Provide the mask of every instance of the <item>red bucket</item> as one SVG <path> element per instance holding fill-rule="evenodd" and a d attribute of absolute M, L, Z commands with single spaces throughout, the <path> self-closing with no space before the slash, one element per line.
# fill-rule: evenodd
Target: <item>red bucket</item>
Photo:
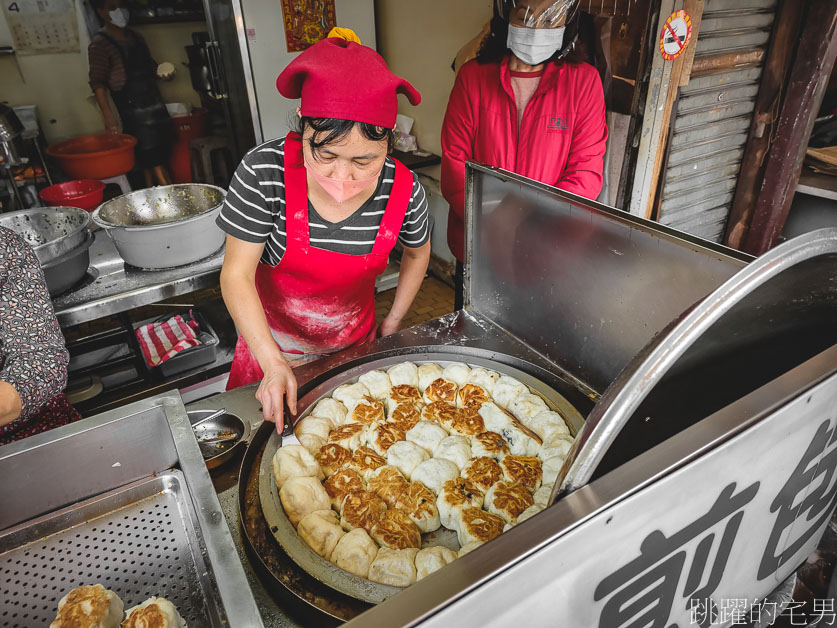
<path fill-rule="evenodd" d="M 40 198 L 50 206 L 69 206 L 91 211 L 95 210 L 102 202 L 105 185 L 102 180 L 77 180 L 50 186 L 40 191 Z"/>

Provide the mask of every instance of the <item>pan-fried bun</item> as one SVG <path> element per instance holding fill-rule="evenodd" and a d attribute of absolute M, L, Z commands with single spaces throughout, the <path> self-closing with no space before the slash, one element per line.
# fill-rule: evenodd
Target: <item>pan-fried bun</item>
<path fill-rule="evenodd" d="M 484 500 L 484 494 L 475 483 L 463 477 L 448 481 L 444 484 L 437 498 L 437 504 L 441 522 L 446 528 L 455 530 L 458 520 L 459 512 L 465 508 L 481 508 Z"/>
<path fill-rule="evenodd" d="M 378 400 L 385 400 L 392 385 L 388 375 L 384 371 L 378 370 L 373 370 L 363 374 L 358 378 L 358 382 L 364 384 L 369 391 L 371 396 Z"/>
<path fill-rule="evenodd" d="M 286 481 L 293 477 L 310 476 L 320 481 L 324 476 L 319 465 L 312 455 L 303 446 L 291 444 L 284 446 L 277 450 L 272 462 L 274 480 L 278 488 L 282 488 Z"/>
<path fill-rule="evenodd" d="M 401 403 L 394 407 L 389 415 L 388 422 L 393 424 L 404 430 L 405 432 L 415 426 L 421 419 L 421 407 L 410 403 Z"/>
<path fill-rule="evenodd" d="M 354 422 L 350 422 L 336 428 L 329 433 L 328 442 L 338 443 L 345 448 L 353 451 L 359 447 L 365 441 L 366 425 Z"/>
<path fill-rule="evenodd" d="M 376 494 L 383 499 L 389 508 L 394 508 L 400 495 L 408 488 L 409 482 L 401 473 L 398 469 L 393 466 L 387 465 L 381 467 L 370 474 L 368 481 L 368 490 Z"/>
<path fill-rule="evenodd" d="M 496 460 L 483 456 L 474 458 L 463 471 L 462 476 L 467 479 L 473 482 L 481 491 L 486 492 L 497 482 L 503 478 L 503 474 L 502 469 Z"/>
<path fill-rule="evenodd" d="M 486 493 L 485 500 L 486 510 L 501 517 L 507 523 L 515 523 L 519 515 L 534 503 L 534 499 L 531 493 L 522 485 L 499 481 Z"/>
<path fill-rule="evenodd" d="M 397 468 L 409 480 L 413 472 L 418 465 L 430 457 L 428 452 L 414 443 L 407 441 L 399 441 L 390 447 L 387 453 L 387 463 Z"/>
<path fill-rule="evenodd" d="M 368 435 L 368 445 L 380 455 L 385 456 L 389 448 L 395 443 L 399 441 L 405 440 L 405 430 L 395 424 L 390 422 L 386 422 L 370 428 Z"/>
<path fill-rule="evenodd" d="M 393 387 L 404 385 L 414 387 L 418 387 L 418 367 L 412 362 L 406 361 L 389 368 L 387 372 Z"/>
<path fill-rule="evenodd" d="M 50 624 L 50 628 L 98 628 L 119 628 L 123 614 L 123 602 L 114 592 L 104 588 L 100 583 L 95 585 L 81 586 L 71 590 L 59 600 L 56 619 Z"/>
<path fill-rule="evenodd" d="M 406 587 L 416 582 L 416 570 L 414 562 L 418 549 L 414 548 L 395 550 L 383 547 L 379 551 L 369 570 L 369 580 L 393 586 Z"/>
<path fill-rule="evenodd" d="M 429 489 L 419 482 L 411 482 L 406 490 L 402 492 L 396 503 L 396 508 L 405 512 L 418 527 L 422 533 L 428 533 L 437 530 L 441 524 L 435 496 Z"/>
<path fill-rule="evenodd" d="M 489 457 L 498 461 L 510 453 L 508 443 L 501 437 L 499 433 L 491 431 L 487 431 L 471 437 L 471 446 L 472 456 L 477 457 Z"/>
<path fill-rule="evenodd" d="M 316 461 L 318 462 L 326 477 L 331 476 L 340 469 L 348 465 L 352 460 L 352 452 L 345 448 L 335 443 L 326 443 L 315 456 Z"/>
<path fill-rule="evenodd" d="M 443 369 L 442 377 L 452 381 L 459 387 L 463 386 L 467 383 L 471 370 L 469 366 L 460 362 L 452 362 Z"/>
<path fill-rule="evenodd" d="M 540 486 L 542 481 L 543 473 L 541 461 L 537 457 L 509 455 L 505 457 L 500 461 L 500 465 L 503 470 L 505 480 L 510 483 L 522 485 L 533 494 Z"/>
<path fill-rule="evenodd" d="M 306 515 L 317 510 L 325 510 L 330 508 L 330 500 L 326 490 L 317 477 L 299 476 L 288 479 L 279 491 L 280 500 L 286 513 L 292 524 L 296 527 L 301 519 Z"/>
<path fill-rule="evenodd" d="M 372 540 L 367 531 L 361 528 L 355 528 L 340 538 L 331 555 L 331 561 L 339 567 L 353 574 L 364 578 L 368 577 L 370 567 L 377 555 L 379 549 L 376 543 Z"/>
<path fill-rule="evenodd" d="M 347 409 L 345 405 L 336 399 L 330 398 L 323 398 L 316 404 L 311 413 L 312 415 L 320 417 L 328 418 L 332 423 L 336 427 L 343 424 L 346 420 L 347 414 Z"/>
<path fill-rule="evenodd" d="M 187 624 L 171 601 L 164 598 L 154 596 L 127 611 L 125 620 L 121 624 L 121 628 L 186 628 Z"/>
<path fill-rule="evenodd" d="M 371 536 L 379 545 L 393 549 L 420 548 L 421 543 L 421 534 L 419 529 L 406 513 L 396 508 L 385 511 L 372 528 Z"/>
<path fill-rule="evenodd" d="M 455 405 L 458 388 L 456 384 L 450 380 L 440 377 L 430 383 L 424 391 L 423 396 L 425 403 L 444 402 Z"/>
<path fill-rule="evenodd" d="M 483 388 L 474 384 L 468 383 L 459 390 L 457 396 L 457 403 L 458 407 L 476 406 L 478 407 L 484 403 L 490 402 L 491 398 L 488 392 Z"/>
<path fill-rule="evenodd" d="M 379 401 L 367 396 L 357 403 L 349 415 L 351 421 L 363 424 L 368 426 L 376 423 L 381 422 L 385 419 L 383 404 Z"/>
<path fill-rule="evenodd" d="M 417 580 L 420 580 L 438 570 L 457 559 L 457 553 L 446 547 L 442 546 L 437 546 L 419 550 L 415 557 Z"/>
<path fill-rule="evenodd" d="M 438 364 L 432 363 L 425 363 L 418 366 L 418 373 L 419 383 L 418 388 L 423 392 L 431 382 L 442 376 L 443 369 Z"/>
<path fill-rule="evenodd" d="M 323 484 L 328 496 L 332 508 L 339 512 L 346 494 L 366 490 L 363 479 L 357 470 L 353 468 L 346 467 L 337 471 L 327 479 Z"/>
<path fill-rule="evenodd" d="M 355 449 L 350 466 L 358 471 L 364 479 L 368 479 L 369 475 L 377 469 L 386 464 L 386 459 L 370 448 L 365 446 Z"/>
<path fill-rule="evenodd" d="M 379 520 L 381 515 L 386 511 L 387 507 L 383 500 L 375 494 L 368 491 L 362 491 L 347 494 L 341 506 L 341 514 L 340 523 L 343 529 L 347 531 L 357 528 L 361 528 L 370 531 L 375 523 Z"/>
<path fill-rule="evenodd" d="M 487 542 L 501 534 L 505 525 L 506 521 L 496 514 L 473 508 L 465 508 L 458 513 L 458 522 L 456 527 L 461 548 L 473 542 Z"/>
<path fill-rule="evenodd" d="M 309 513 L 300 520 L 297 530 L 300 537 L 319 555 L 329 560 L 335 547 L 340 539 L 345 535 L 345 531 L 341 528 L 339 516 L 332 509 L 320 510 Z"/>

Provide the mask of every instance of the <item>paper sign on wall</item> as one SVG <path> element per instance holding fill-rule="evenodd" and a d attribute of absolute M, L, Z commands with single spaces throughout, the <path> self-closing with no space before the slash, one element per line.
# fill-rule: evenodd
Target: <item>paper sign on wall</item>
<path fill-rule="evenodd" d="M 668 61 L 674 60 L 682 54 L 689 44 L 692 36 L 692 21 L 690 15 L 684 10 L 681 10 L 673 12 L 666 21 L 661 32 L 659 44 L 661 53 L 664 59 Z"/>
<path fill-rule="evenodd" d="M 16 54 L 25 55 L 80 52 L 77 17 L 73 0 L 2 0 L 4 15 L 13 38 Z"/>
<path fill-rule="evenodd" d="M 296 52 L 304 50 L 315 43 L 325 38 L 330 30 L 336 26 L 336 21 L 334 0 L 282 0 L 282 8 L 287 46 L 287 52 Z"/>

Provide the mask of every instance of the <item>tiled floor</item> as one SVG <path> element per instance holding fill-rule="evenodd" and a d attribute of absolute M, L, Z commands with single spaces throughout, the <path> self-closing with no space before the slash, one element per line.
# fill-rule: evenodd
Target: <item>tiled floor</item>
<path fill-rule="evenodd" d="M 454 295 L 453 289 L 437 279 L 427 276 L 424 281 L 409 311 L 402 324 L 403 329 L 444 315 L 453 311 Z M 376 298 L 376 309 L 378 324 L 386 316 L 392 305 L 396 290 L 392 289 L 378 294 Z"/>

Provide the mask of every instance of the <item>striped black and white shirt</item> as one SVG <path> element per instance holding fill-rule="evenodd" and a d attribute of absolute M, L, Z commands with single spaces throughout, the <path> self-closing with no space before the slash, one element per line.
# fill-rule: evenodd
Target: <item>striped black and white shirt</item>
<path fill-rule="evenodd" d="M 266 243 L 260 262 L 275 267 L 280 261 L 286 248 L 286 222 L 284 176 L 284 137 L 267 142 L 253 149 L 243 158 L 230 184 L 226 200 L 216 221 L 219 227 L 228 234 L 247 242 Z M 350 217 L 338 223 L 327 222 L 317 212 L 309 200 L 309 238 L 312 246 L 329 251 L 349 254 L 364 255 L 371 253 L 393 186 L 395 167 L 394 160 L 387 156 L 374 194 Z M 429 240 L 427 201 L 425 191 L 413 172 L 413 187 L 409 203 L 398 239 L 405 247 L 418 248 Z"/>

